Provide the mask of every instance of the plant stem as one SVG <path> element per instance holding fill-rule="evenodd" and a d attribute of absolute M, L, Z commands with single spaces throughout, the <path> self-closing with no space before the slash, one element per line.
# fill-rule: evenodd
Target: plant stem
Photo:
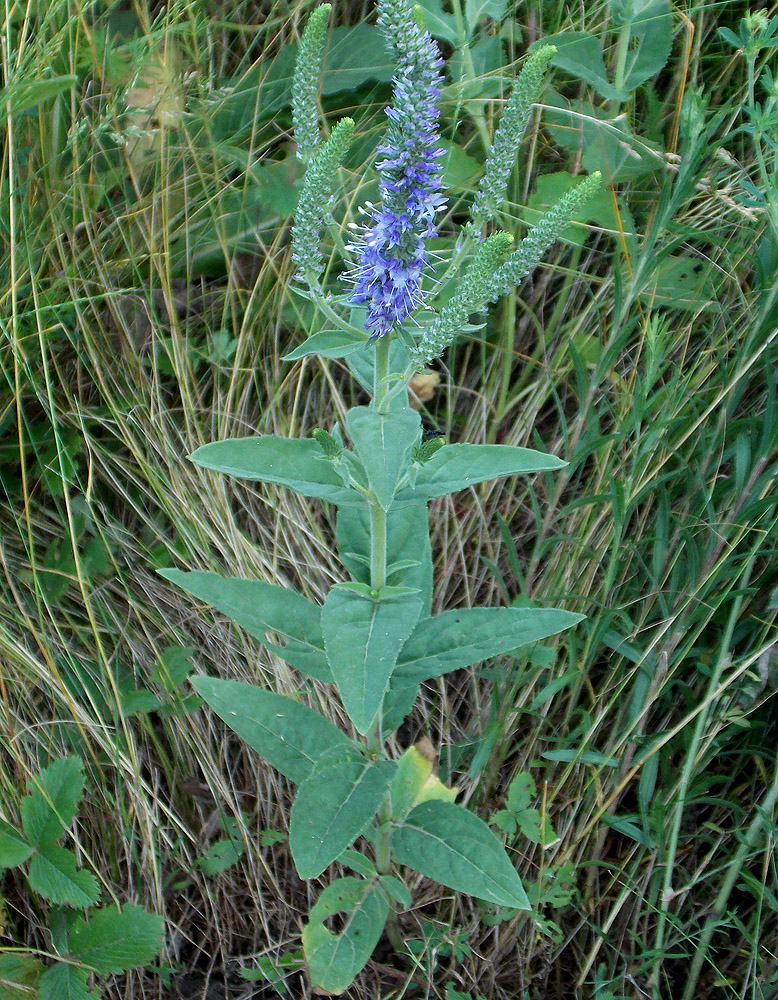
<path fill-rule="evenodd" d="M 737 880 L 740 876 L 747 857 L 766 824 L 772 822 L 772 815 L 778 800 L 778 765 L 775 771 L 773 782 L 742 839 L 734 858 L 728 865 L 723 882 L 696 946 L 685 987 L 682 1000 L 693 1000 L 696 995 L 696 986 L 711 939 L 725 912 L 728 900 Z"/>
<path fill-rule="evenodd" d="M 655 964 L 649 979 L 649 988 L 655 997 L 659 997 L 659 978 L 663 961 L 663 953 L 668 926 L 670 904 L 675 895 L 673 887 L 673 878 L 680 838 L 682 820 L 693 778 L 702 761 L 703 747 L 708 722 L 713 706 L 712 702 L 698 715 L 682 770 L 672 820 L 670 824 L 668 848 L 664 859 L 664 870 L 657 926 L 654 939 Z M 721 644 L 718 658 L 709 678 L 706 703 L 718 686 L 725 669 L 730 663 L 730 651 L 733 637 L 757 552 L 753 550 L 741 576 L 738 594 L 733 602 Z M 689 995 L 685 991 L 683 1000 L 689 1000 Z M 699 943 L 695 961 L 700 953 Z M 714 933 L 711 925 L 710 934 Z"/>
<path fill-rule="evenodd" d="M 385 408 L 388 401 L 388 388 L 387 379 L 390 373 L 390 349 L 391 341 L 390 336 L 386 335 L 375 342 L 375 355 L 373 401 L 372 405 L 379 412 L 385 412 Z"/>

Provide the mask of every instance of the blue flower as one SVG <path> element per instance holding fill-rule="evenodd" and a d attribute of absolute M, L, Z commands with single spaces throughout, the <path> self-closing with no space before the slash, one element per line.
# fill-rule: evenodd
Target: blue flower
<path fill-rule="evenodd" d="M 385 110 L 390 123 L 384 142 L 377 149 L 381 157 L 376 165 L 380 178 L 381 205 L 370 207 L 368 214 L 370 221 L 350 249 L 359 252 L 359 264 L 348 276 L 354 284 L 352 303 L 367 306 L 366 328 L 371 331 L 371 339 L 383 336 L 406 319 L 422 302 L 421 279 L 429 260 L 425 240 L 437 234 L 435 219 L 446 200 L 440 192 L 442 185 L 442 165 L 439 161 L 445 152 L 439 145 L 437 101 L 440 95 L 442 59 L 436 43 L 414 20 L 411 7 L 405 0 L 379 0 L 379 22 L 398 60 L 398 70 L 393 81 L 393 105 Z"/>

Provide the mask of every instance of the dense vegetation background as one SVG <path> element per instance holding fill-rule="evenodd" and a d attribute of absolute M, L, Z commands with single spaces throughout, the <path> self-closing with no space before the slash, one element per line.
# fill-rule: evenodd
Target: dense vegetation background
<path fill-rule="evenodd" d="M 751 16 L 747 4 L 650 1 L 423 3 L 449 62 L 443 109 L 450 219 L 462 219 L 508 86 L 530 44 L 564 31 L 589 32 L 559 57 L 518 162 L 502 226 L 517 234 L 581 172 L 603 170 L 606 186 L 536 274 L 445 357 L 423 414 L 451 440 L 539 446 L 569 461 L 562 473 L 488 485 L 433 504 L 437 607 L 536 601 L 586 613 L 587 622 L 557 640 L 433 682 L 398 736 L 398 749 L 427 736 L 464 799 L 502 830 L 538 907 L 533 916 L 502 914 L 420 883 L 420 906 L 402 919 L 418 961 L 404 971 L 389 955 L 370 966 L 351 995 L 516 998 L 765 998 L 778 996 L 776 615 L 778 187 L 774 167 L 778 135 L 772 5 Z M 291 956 L 316 889 L 297 880 L 284 842 L 289 798 L 285 784 L 198 704 L 185 680 L 191 670 L 256 681 L 343 715 L 324 686 L 302 680 L 257 642 L 154 575 L 161 566 L 213 569 L 293 585 L 317 601 L 340 576 L 328 510 L 314 502 L 210 475 L 184 457 L 209 440 L 260 432 L 300 436 L 337 421 L 359 393 L 342 362 L 281 361 L 319 322 L 292 289 L 288 234 L 300 178 L 290 138 L 289 84 L 295 45 L 312 2 L 26 3 L 3 8 L 0 246 L 0 817 L 13 822 L 30 775 L 69 753 L 83 757 L 89 790 L 72 833 L 82 862 L 101 878 L 105 900 L 138 902 L 167 920 L 163 972 L 143 971 L 103 983 L 106 995 L 126 998 L 265 994 L 234 972 Z M 352 115 L 359 135 L 341 177 L 338 219 L 376 193 L 372 162 L 392 74 L 369 4 L 338 5 L 321 88 L 326 120 Z M 49 913 L 17 869 L 1 878 L 0 946 L 52 952 Z M 305 995 L 301 977 L 292 976 L 289 995 Z"/>

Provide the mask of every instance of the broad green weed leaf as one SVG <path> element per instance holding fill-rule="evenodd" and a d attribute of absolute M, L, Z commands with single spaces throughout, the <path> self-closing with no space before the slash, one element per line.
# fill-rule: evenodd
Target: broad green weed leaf
<path fill-rule="evenodd" d="M 369 81 L 389 82 L 394 74 L 394 65 L 387 51 L 382 32 L 371 25 L 362 24 L 351 28 L 334 28 L 330 35 L 330 41 L 325 51 L 321 90 L 323 95 L 359 88 Z"/>
<path fill-rule="evenodd" d="M 419 0 L 419 5 L 422 9 L 425 27 L 434 38 L 444 41 L 455 47 L 459 47 L 465 40 L 460 37 L 454 16 L 444 12 L 442 0 Z"/>
<path fill-rule="evenodd" d="M 360 337 L 348 331 L 334 330 L 327 330 L 316 333 L 309 337 L 297 348 L 281 359 L 284 361 L 291 362 L 314 354 L 329 358 L 340 358 L 345 357 L 364 346 L 367 340 L 367 335 Z"/>
<path fill-rule="evenodd" d="M 438 800 L 431 800 L 416 806 L 404 821 L 392 830 L 391 847 L 397 860 L 447 887 L 496 904 L 524 910 L 531 909 L 518 875 L 499 841 L 483 820 L 461 806 Z"/>
<path fill-rule="evenodd" d="M 346 849 L 337 859 L 339 863 L 349 868 L 357 874 L 369 878 L 378 876 L 377 869 L 370 859 L 358 851 L 351 849 Z"/>
<path fill-rule="evenodd" d="M 465 102 L 487 98 L 504 98 L 504 84 L 500 72 L 506 64 L 505 48 L 499 36 L 490 34 L 480 38 L 469 46 L 466 58 L 464 46 L 453 52 L 447 64 L 448 71 L 456 86 L 457 96 Z M 464 107 L 474 113 L 477 105 L 470 105 L 466 103 Z"/>
<path fill-rule="evenodd" d="M 28 879 L 31 888 L 40 895 L 55 904 L 68 904 L 82 908 L 95 904 L 99 897 L 99 887 L 96 879 L 91 872 L 78 868 L 76 858 L 71 851 L 53 844 L 43 844 L 33 857 L 29 868 Z"/>
<path fill-rule="evenodd" d="M 227 80 L 227 97 L 210 113 L 209 130 L 217 141 L 231 140 L 271 117 L 290 104 L 293 75 L 298 45 L 285 45 L 270 63 L 264 58 L 243 76 Z M 395 68 L 379 29 L 372 25 L 362 24 L 350 28 L 336 27 L 330 30 L 320 88 L 323 97 L 360 87 L 370 81 L 389 83 L 393 77 Z"/>
<path fill-rule="evenodd" d="M 620 5 L 624 11 L 628 11 L 632 15 L 630 19 L 622 22 L 630 25 L 630 44 L 626 59 L 626 69 L 623 86 L 626 91 L 631 92 L 662 70 L 670 57 L 673 29 L 671 6 L 668 0 L 630 0 L 629 4 Z"/>
<path fill-rule="evenodd" d="M 289 833 L 289 844 L 299 876 L 304 879 L 316 877 L 363 833 L 377 812 L 397 765 L 394 761 L 368 759 L 356 747 L 337 749 L 325 754 L 299 788 L 291 810 Z"/>
<path fill-rule="evenodd" d="M 202 676 L 190 678 L 190 683 L 216 714 L 271 765 L 296 784 L 304 781 L 323 752 L 331 748 L 352 745 L 347 736 L 335 725 L 319 713 L 291 699 L 246 683 Z"/>
<path fill-rule="evenodd" d="M 548 87 L 545 98 L 545 117 L 547 129 L 557 143 L 571 152 L 582 154 L 582 166 L 588 172 L 601 171 L 609 183 L 643 177 L 656 173 L 663 168 L 664 160 L 658 146 L 647 139 L 634 135 L 622 117 L 616 120 L 607 112 L 586 101 L 573 105 L 558 93 Z"/>
<path fill-rule="evenodd" d="M 310 913 L 309 921 L 303 931 L 303 946 L 312 985 L 335 995 L 343 993 L 366 964 L 378 941 L 385 925 L 389 910 L 388 902 L 373 882 L 346 876 L 336 881 L 324 889 Z M 324 921 L 337 914 L 345 914 L 345 927 L 337 934 L 331 934 Z"/>
<path fill-rule="evenodd" d="M 398 686 L 417 682 L 475 664 L 496 655 L 510 653 L 518 647 L 530 644 L 569 628 L 584 619 L 582 615 L 557 609 L 529 608 L 475 608 L 452 610 L 439 615 L 421 620 L 400 652 L 394 676 Z"/>
<path fill-rule="evenodd" d="M 504 445 L 486 445 L 454 444 L 444 446 L 426 463 L 419 469 L 414 486 L 402 489 L 397 496 L 398 503 L 409 500 L 426 500 L 446 495 L 492 479 L 518 474 L 557 470 L 568 464 L 554 456 L 529 449 Z"/>
<path fill-rule="evenodd" d="M 88 987 L 89 971 L 63 962 L 57 962 L 44 972 L 39 981 L 36 1000 L 101 1000 L 101 993 L 99 989 L 92 990 Z"/>
<path fill-rule="evenodd" d="M 408 595 L 389 600 L 375 600 L 361 596 L 337 584 L 330 591 L 323 606 L 321 621 L 328 661 L 345 708 L 356 728 L 363 736 L 367 733 L 379 710 L 401 647 L 412 631 L 420 615 L 422 604 L 418 595 Z"/>
<path fill-rule="evenodd" d="M 603 187 L 596 191 L 573 217 L 573 221 L 558 238 L 579 246 L 586 242 L 589 235 L 589 228 L 581 223 L 590 223 L 605 231 L 618 241 L 629 240 L 632 246 L 636 236 L 634 220 L 625 206 L 614 203 L 612 192 Z M 521 213 L 521 217 L 528 226 L 534 226 L 550 208 L 579 183 L 581 179 L 565 171 L 558 171 L 540 177 L 535 191 L 530 197 L 526 206 Z"/>
<path fill-rule="evenodd" d="M 34 848 L 25 838 L 22 834 L 9 824 L 0 819 L 0 870 L 15 867 L 25 861 L 32 855 Z"/>
<path fill-rule="evenodd" d="M 28 787 L 29 793 L 22 801 L 20 809 L 23 829 L 30 843 L 35 847 L 56 841 L 75 818 L 83 791 L 84 779 L 82 761 L 74 755 L 55 762 L 30 779 Z"/>
<path fill-rule="evenodd" d="M 438 147 L 445 149 L 447 154 L 441 161 L 444 169 L 443 178 L 444 187 L 448 189 L 471 190 L 475 181 L 479 178 L 483 168 L 483 164 L 466 152 L 461 146 L 456 143 L 445 140 L 441 140 Z"/>
<path fill-rule="evenodd" d="M 241 839 L 232 837 L 219 840 L 214 843 L 201 855 L 193 863 L 193 867 L 197 868 L 207 875 L 211 876 L 227 870 L 239 861 L 245 852 L 245 842 Z"/>
<path fill-rule="evenodd" d="M 713 265 L 703 259 L 689 255 L 669 255 L 653 270 L 640 294 L 641 301 L 653 308 L 661 307 L 694 312 L 711 308 L 718 300 L 718 294 L 714 279 L 715 271 Z"/>
<path fill-rule="evenodd" d="M 608 100 L 623 101 L 626 97 L 626 93 L 618 91 L 608 79 L 602 53 L 602 46 L 599 39 L 585 31 L 570 31 L 556 34 L 543 39 L 542 44 L 550 44 L 556 46 L 557 50 L 551 61 L 554 66 L 567 72 L 591 86 L 604 98 Z"/>
<path fill-rule="evenodd" d="M 499 23 L 506 17 L 508 0 L 466 0 L 465 7 L 465 17 L 469 34 L 473 35 L 481 20 L 487 17 Z"/>
<path fill-rule="evenodd" d="M 140 907 L 129 905 L 120 910 L 114 904 L 90 914 L 88 922 L 80 917 L 76 918 L 70 931 L 68 953 L 70 957 L 89 967 L 100 975 L 114 974 L 147 965 L 160 953 L 164 944 L 164 922 L 161 916 L 149 913 Z"/>
<path fill-rule="evenodd" d="M 380 506 L 386 511 L 392 503 L 399 479 L 409 468 L 411 451 L 419 437 L 421 422 L 419 413 L 408 407 L 383 414 L 366 407 L 356 407 L 349 410 L 346 417 L 346 425 L 356 452 L 366 472 L 369 484 Z"/>
<path fill-rule="evenodd" d="M 0 955 L 0 995 L 3 1000 L 31 1000 L 37 996 L 35 990 L 43 969 L 42 964 L 31 955 L 7 953 Z"/>
<path fill-rule="evenodd" d="M 332 676 L 326 659 L 320 621 L 321 609 L 293 590 L 270 584 L 260 580 L 223 577 L 216 573 L 168 569 L 159 571 L 159 575 L 228 616 L 246 631 L 303 673 L 325 682 L 332 682 Z M 268 630 L 283 634 L 289 640 L 282 646 L 271 644 L 264 636 Z"/>
<path fill-rule="evenodd" d="M 264 482 L 287 487 L 303 495 L 322 499 L 332 503 L 346 504 L 360 502 L 359 494 L 346 488 L 331 463 L 324 458 L 321 448 L 314 439 L 289 439 L 271 435 L 214 442 L 198 448 L 189 458 L 204 468 L 254 481 Z"/>
<path fill-rule="evenodd" d="M 423 614 L 429 614 L 432 602 L 433 574 L 429 530 L 429 516 L 426 503 L 391 508 L 387 513 L 387 562 L 389 566 L 406 561 L 418 564 L 392 578 L 391 582 L 418 589 L 423 603 Z M 366 502 L 359 506 L 342 507 L 338 510 L 336 526 L 337 545 L 340 559 L 354 578 L 361 582 L 370 583 L 370 520 L 369 507 Z"/>

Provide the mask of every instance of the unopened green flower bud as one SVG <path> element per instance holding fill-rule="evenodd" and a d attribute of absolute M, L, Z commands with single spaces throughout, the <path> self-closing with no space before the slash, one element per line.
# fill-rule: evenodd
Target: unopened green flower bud
<path fill-rule="evenodd" d="M 312 431 L 312 435 L 328 458 L 333 459 L 339 457 L 344 450 L 342 445 L 330 434 L 325 430 L 320 428 L 316 428 Z"/>
<path fill-rule="evenodd" d="M 295 215 L 295 223 L 292 234 L 293 250 L 293 259 L 297 267 L 297 275 L 303 280 L 322 271 L 322 256 L 319 248 L 321 231 L 326 213 L 330 205 L 337 169 L 349 146 L 353 135 L 354 123 L 350 118 L 344 118 L 335 125 L 327 141 L 317 149 L 309 163 Z"/>
<path fill-rule="evenodd" d="M 550 61 L 557 50 L 553 45 L 543 45 L 529 54 L 505 106 L 486 161 L 484 172 L 480 180 L 471 212 L 472 225 L 479 228 L 497 214 L 504 200 L 511 171 L 528 124 L 533 104 L 539 96 Z"/>
<path fill-rule="evenodd" d="M 331 7 L 330 3 L 324 3 L 311 14 L 304 31 L 295 65 L 292 87 L 292 105 L 294 137 L 297 144 L 297 156 L 303 160 L 308 160 L 319 146 L 321 141 L 318 120 L 317 96 L 321 71 L 324 43 Z"/>
<path fill-rule="evenodd" d="M 426 439 L 421 440 L 415 447 L 412 453 L 412 462 L 422 465 L 429 461 L 446 443 L 444 436 L 433 436 Z"/>
<path fill-rule="evenodd" d="M 547 251 L 573 219 L 577 213 L 601 185 L 601 173 L 597 171 L 582 180 L 576 187 L 570 190 L 544 215 L 503 264 L 493 273 L 487 300 L 493 302 L 503 295 L 509 294 L 521 281 L 535 269 Z"/>

